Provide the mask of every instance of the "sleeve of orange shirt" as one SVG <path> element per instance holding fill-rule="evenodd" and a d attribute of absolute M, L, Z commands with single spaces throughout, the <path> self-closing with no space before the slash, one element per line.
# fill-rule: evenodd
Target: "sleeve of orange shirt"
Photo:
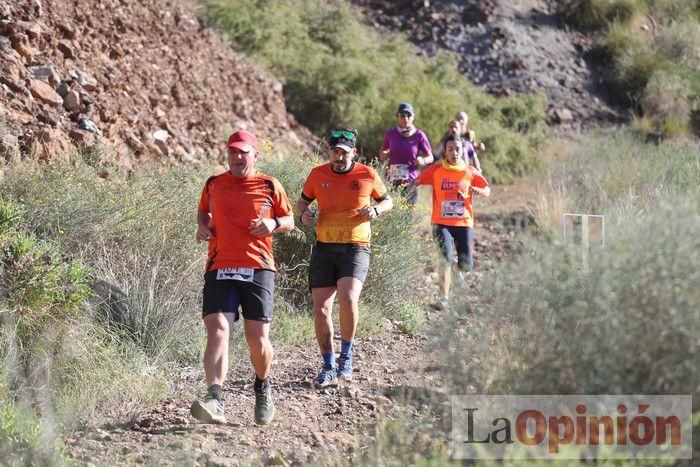
<path fill-rule="evenodd" d="M 471 176 L 471 180 L 470 182 L 472 186 L 479 188 L 485 188 L 488 186 L 488 182 L 486 180 L 477 170 L 472 167 L 470 167 Z"/>
<path fill-rule="evenodd" d="M 306 180 L 302 189 L 302 197 L 307 201 L 312 201 L 316 198 L 314 188 L 313 189 L 314 170 L 312 170 Z"/>
<path fill-rule="evenodd" d="M 274 193 L 273 198 L 273 208 L 275 217 L 281 217 L 290 215 L 292 211 L 291 203 L 282 185 L 278 180 L 273 178 Z"/>
<path fill-rule="evenodd" d="M 385 198 L 387 194 L 387 190 L 385 185 L 379 174 L 376 170 L 370 168 L 373 178 L 373 189 L 371 195 L 374 200 L 379 201 Z"/>
<path fill-rule="evenodd" d="M 202 192 L 199 203 L 198 208 L 201 211 L 209 213 L 210 211 L 209 197 L 208 190 L 210 180 L 208 180 L 203 189 Z"/>
<path fill-rule="evenodd" d="M 437 163 L 436 165 L 432 165 L 422 172 L 421 172 L 417 178 L 418 185 L 432 185 L 433 174 L 438 167 Z"/>

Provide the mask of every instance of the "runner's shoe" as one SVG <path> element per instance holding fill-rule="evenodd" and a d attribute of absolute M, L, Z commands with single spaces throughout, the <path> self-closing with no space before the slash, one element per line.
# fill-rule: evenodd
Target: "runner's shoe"
<path fill-rule="evenodd" d="M 275 412 L 275 408 L 272 397 L 272 388 L 269 384 L 267 388 L 260 390 L 255 390 L 255 422 L 259 425 L 266 425 L 273 419 Z"/>
<path fill-rule="evenodd" d="M 352 354 L 345 358 L 341 355 L 338 360 L 337 370 L 338 380 L 348 382 L 352 381 Z"/>
<path fill-rule="evenodd" d="M 448 306 L 448 300 L 446 299 L 441 299 L 436 302 L 432 304 L 431 305 L 432 308 L 437 310 L 442 311 L 446 310 Z"/>
<path fill-rule="evenodd" d="M 224 415 L 223 407 L 220 401 L 213 397 L 207 396 L 203 401 L 197 400 L 194 401 L 191 406 L 191 415 L 195 418 L 206 423 L 217 423 L 222 424 L 226 423 L 226 419 Z"/>
<path fill-rule="evenodd" d="M 328 368 L 325 365 L 319 374 L 313 381 L 314 387 L 319 389 L 324 388 L 330 386 L 337 386 L 338 382 L 336 368 Z"/>

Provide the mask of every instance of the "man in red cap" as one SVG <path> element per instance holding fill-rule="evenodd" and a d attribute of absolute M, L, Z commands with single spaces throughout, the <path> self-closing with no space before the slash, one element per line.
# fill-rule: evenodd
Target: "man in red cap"
<path fill-rule="evenodd" d="M 197 400 L 192 404 L 191 413 L 196 418 L 209 423 L 225 423 L 222 403 L 222 385 L 228 369 L 228 345 L 230 329 L 239 317 L 239 306 L 244 319 L 244 330 L 255 375 L 255 421 L 259 424 L 268 424 L 274 415 L 269 373 L 274 352 L 268 335 L 273 311 L 274 276 L 275 269 L 272 246 L 272 233 L 286 233 L 294 229 L 291 204 L 282 186 L 275 178 L 256 171 L 256 161 L 259 156 L 257 138 L 246 130 L 239 130 L 230 136 L 228 142 L 228 171 L 207 180 L 200 199 L 197 216 L 198 228 L 195 239 L 209 243 L 203 294 L 203 318 L 207 333 L 204 366 L 208 392 L 203 400 Z"/>

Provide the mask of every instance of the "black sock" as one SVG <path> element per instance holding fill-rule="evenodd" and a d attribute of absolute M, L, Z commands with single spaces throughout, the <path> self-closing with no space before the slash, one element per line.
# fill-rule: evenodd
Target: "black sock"
<path fill-rule="evenodd" d="M 217 384 L 213 384 L 208 390 L 208 391 L 207 395 L 213 397 L 219 401 L 221 401 L 222 395 L 222 389 L 221 385 Z"/>
<path fill-rule="evenodd" d="M 258 390 L 263 390 L 268 388 L 270 384 L 270 380 L 269 376 L 263 380 L 259 378 L 256 373 L 255 377 L 254 388 L 254 389 L 260 391 Z"/>

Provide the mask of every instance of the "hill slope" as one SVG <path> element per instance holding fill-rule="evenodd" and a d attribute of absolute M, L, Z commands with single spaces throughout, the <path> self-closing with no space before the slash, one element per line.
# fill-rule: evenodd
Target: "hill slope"
<path fill-rule="evenodd" d="M 540 91 L 547 95 L 553 123 L 576 127 L 596 122 L 622 121 L 625 117 L 623 110 L 613 103 L 602 81 L 602 71 L 599 64 L 587 62 L 586 57 L 593 45 L 592 37 L 561 25 L 555 14 L 554 2 L 547 0 L 484 1 L 470 0 L 405 0 L 399 1 L 377 0 L 351 0 L 365 12 L 367 22 L 380 29 L 399 30 L 408 33 L 408 38 L 431 56 L 441 49 L 456 53 L 460 60 L 460 71 L 474 83 L 488 92 L 499 95 Z"/>
<path fill-rule="evenodd" d="M 46 159 L 72 154 L 75 144 L 93 145 L 99 134 L 102 143 L 117 150 L 101 152 L 129 169 L 144 155 L 149 154 L 175 161 L 194 161 L 221 147 L 221 142 L 229 128 L 248 128 L 289 148 L 305 148 L 315 141 L 309 131 L 299 125 L 286 110 L 280 83 L 270 79 L 232 51 L 216 33 L 205 26 L 179 1 L 161 0 L 145 2 L 134 0 L 59 0 L 48 2 L 33 0 L 0 0 L 0 124 L 0 153 L 10 160 L 24 154 Z"/>

